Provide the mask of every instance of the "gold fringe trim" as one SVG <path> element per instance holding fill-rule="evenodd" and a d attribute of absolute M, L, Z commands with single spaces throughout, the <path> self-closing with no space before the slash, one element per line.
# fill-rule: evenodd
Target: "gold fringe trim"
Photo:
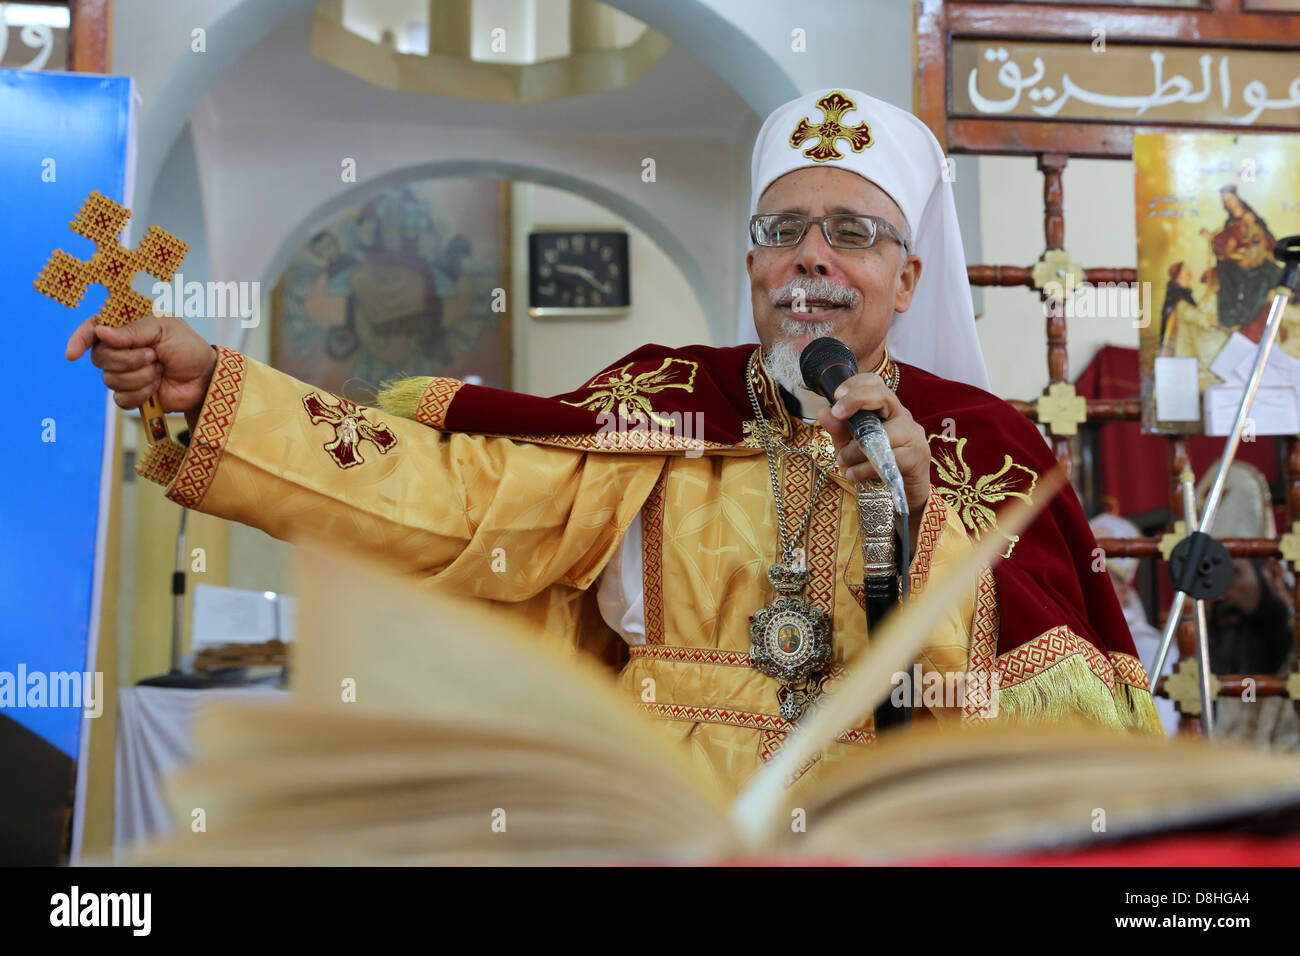
<path fill-rule="evenodd" d="M 417 414 L 423 395 L 434 378 L 426 376 L 418 376 L 383 382 L 376 399 L 377 406 L 386 413 L 417 421 Z"/>
<path fill-rule="evenodd" d="M 1161 738 L 1167 736 L 1150 691 L 1117 682 L 1117 695 L 1120 699 L 1122 715 L 1128 715 L 1128 728 Z"/>
<path fill-rule="evenodd" d="M 1012 723 L 1040 724 L 1066 722 L 1082 720 L 1122 731 L 1132 725 L 1133 720 L 1126 712 L 1128 707 L 1120 703 L 1105 682 L 1093 672 L 1084 654 L 1076 654 L 1060 661 L 1042 673 L 1011 686 L 999 688 L 997 719 Z"/>
<path fill-rule="evenodd" d="M 1037 724 L 1084 721 L 1118 730 L 1127 730 L 1162 738 L 1166 735 L 1149 691 L 1118 682 L 1113 694 L 1107 684 L 1093 671 L 1084 655 L 1071 655 L 1040 674 L 1011 686 L 999 688 L 998 717 L 1008 722 Z"/>

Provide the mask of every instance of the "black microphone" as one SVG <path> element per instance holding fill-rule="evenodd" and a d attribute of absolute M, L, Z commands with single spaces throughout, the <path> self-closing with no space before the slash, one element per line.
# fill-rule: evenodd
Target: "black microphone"
<path fill-rule="evenodd" d="M 867 457 L 889 489 L 905 535 L 907 530 L 908 506 L 902 479 L 887 435 L 878 415 L 872 411 L 860 410 L 850 416 L 847 423 Z M 836 403 L 835 393 L 841 384 L 859 372 L 855 354 L 839 340 L 823 336 L 806 346 L 800 357 L 800 369 L 805 384 L 808 388 L 821 394 L 832 404 Z"/>

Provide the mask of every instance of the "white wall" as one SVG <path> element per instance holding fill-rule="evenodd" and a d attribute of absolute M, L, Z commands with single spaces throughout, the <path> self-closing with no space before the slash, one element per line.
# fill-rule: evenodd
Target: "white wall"
<path fill-rule="evenodd" d="M 194 281 L 207 282 L 210 272 L 210 267 L 204 206 L 197 199 L 201 193 L 197 160 L 193 138 L 188 126 L 176 141 L 156 180 L 147 225 L 156 224 L 187 242 L 189 249 L 181 267 L 181 274 L 186 282 Z M 210 319 L 199 317 L 190 322 L 199 333 L 211 341 L 215 335 L 215 326 Z M 143 275 L 137 283 L 146 295 L 152 291 L 153 280 Z M 137 227 L 142 233 L 147 223 L 138 223 Z"/>
<path fill-rule="evenodd" d="M 575 389 L 597 371 L 647 342 L 666 345 L 715 344 L 702 308 L 680 271 L 644 232 L 594 202 L 561 190 L 522 182 L 512 189 L 513 250 L 512 261 L 516 390 L 539 395 L 553 395 Z M 629 315 L 612 318 L 533 318 L 527 315 L 527 240 L 531 230 L 565 227 L 623 228 L 629 232 L 629 253 L 632 306 Z"/>
<path fill-rule="evenodd" d="M 199 113 L 195 119 L 204 205 L 208 212 L 210 259 L 213 279 L 273 283 L 283 265 L 286 241 L 320 218 L 321 210 L 358 201 L 364 193 L 340 183 L 340 162 L 346 158 L 355 160 L 363 189 L 402 171 L 458 162 L 480 169 L 490 169 L 488 157 L 516 157 L 516 177 L 561 178 L 602 190 L 641 213 L 640 225 L 656 224 L 680 242 L 679 270 L 700 270 L 704 305 L 710 316 L 732 315 L 743 262 L 734 252 L 743 216 L 736 207 L 730 156 L 721 148 L 702 153 L 689 141 L 644 138 L 638 141 L 597 136 L 552 136 L 510 129 L 462 129 L 450 136 L 445 128 L 393 124 L 323 123 L 291 118 L 275 125 L 239 122 L 212 123 Z M 640 178 L 642 158 L 649 156 L 657 163 L 657 182 L 645 183 Z M 218 338 L 239 331 L 227 323 L 217 325 Z M 718 249 L 732 249 L 734 254 L 719 256 Z"/>
<path fill-rule="evenodd" d="M 1063 172 L 1065 248 L 1077 263 L 1086 267 L 1136 268 L 1136 234 L 1134 204 L 1134 169 L 1130 160 L 1071 160 Z M 982 261 L 989 264 L 1030 266 L 1039 258 L 1045 246 L 1042 219 L 1043 178 L 1033 157 L 979 157 Z M 1046 320 L 1036 290 L 1021 288 L 991 288 L 984 290 L 983 313 L 976 323 L 995 395 L 1030 400 L 1042 393 L 1048 381 L 1046 358 Z M 1069 378 L 1076 378 L 1103 345 L 1138 346 L 1138 330 L 1129 318 L 1068 318 Z"/>
<path fill-rule="evenodd" d="M 906 109 L 911 107 L 913 74 L 912 59 L 913 9 L 907 0 L 777 0 L 702 0 L 702 5 L 708 7 L 746 35 L 790 77 L 800 93 L 844 84 Z M 793 48 L 793 30 L 802 29 L 805 49 L 798 53 Z"/>

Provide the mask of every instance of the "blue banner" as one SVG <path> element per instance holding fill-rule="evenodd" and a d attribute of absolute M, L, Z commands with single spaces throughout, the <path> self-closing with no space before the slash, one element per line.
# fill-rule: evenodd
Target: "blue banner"
<path fill-rule="evenodd" d="M 116 692 L 94 680 L 93 637 L 97 630 L 108 486 L 105 456 L 110 403 L 99 372 L 86 357 L 73 364 L 64 358 L 66 340 L 77 325 L 99 309 L 107 291 L 93 285 L 77 308 L 68 308 L 38 293 L 32 285 L 55 248 L 87 261 L 96 250 L 90 241 L 69 231 L 69 224 L 92 189 L 129 205 L 133 143 L 132 114 L 133 84 L 131 78 L 0 70 L 0 300 L 3 304 L 8 347 L 4 363 L 4 408 L 0 428 L 6 461 L 0 471 L 0 522 L 5 539 L 0 558 L 0 713 L 9 747 L 0 746 L 0 761 L 6 771 L 24 772 L 8 765 L 19 749 L 30 757 L 42 740 L 76 762 L 82 746 L 83 715 L 95 694 Z M 27 740 L 14 724 L 32 733 Z"/>

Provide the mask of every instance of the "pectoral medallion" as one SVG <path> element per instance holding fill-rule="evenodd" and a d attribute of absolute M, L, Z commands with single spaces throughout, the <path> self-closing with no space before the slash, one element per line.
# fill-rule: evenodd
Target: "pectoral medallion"
<path fill-rule="evenodd" d="M 779 563 L 768 568 L 768 579 L 780 595 L 750 618 L 751 647 L 748 658 L 755 669 L 778 680 L 782 685 L 778 694 L 781 716 L 793 722 L 804 712 L 813 695 L 794 686 L 807 682 L 826 667 L 832 656 L 831 628 L 828 614 L 808 602 L 802 595 L 810 580 L 809 570 L 791 564 Z"/>

